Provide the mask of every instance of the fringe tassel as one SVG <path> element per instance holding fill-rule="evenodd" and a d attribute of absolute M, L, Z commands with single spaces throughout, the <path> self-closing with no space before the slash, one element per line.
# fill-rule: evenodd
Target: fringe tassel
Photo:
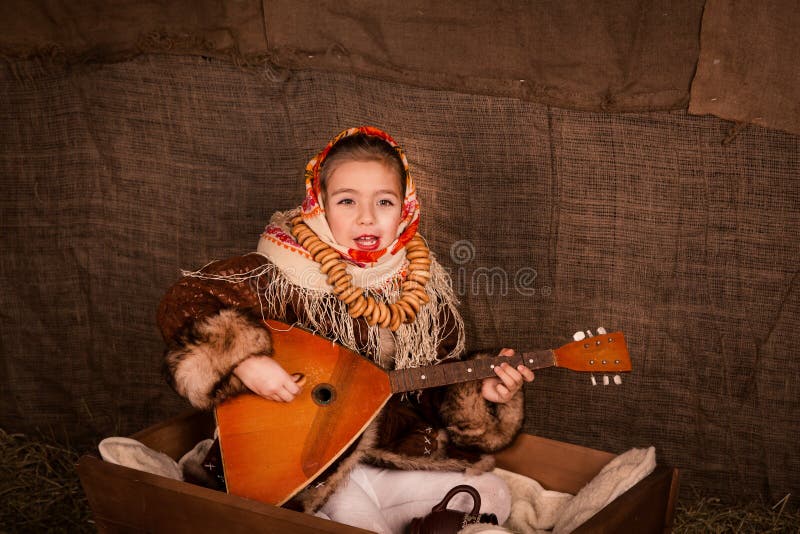
<path fill-rule="evenodd" d="M 288 280 L 276 265 L 270 262 L 246 272 L 224 275 L 204 273 L 202 269 L 192 272 L 183 271 L 184 276 L 235 283 L 248 282 L 259 296 L 261 317 L 286 321 L 286 310 L 297 300 L 299 317 L 302 325 L 316 334 L 321 335 L 370 358 L 384 367 L 389 355 L 384 353 L 387 349 L 381 342 L 381 329 L 377 325 L 369 327 L 366 344 L 362 346 L 356 343 L 353 319 L 348 314 L 347 307 L 330 292 L 300 287 Z M 441 360 L 459 357 L 465 350 L 464 324 L 457 308 L 458 302 L 452 289 L 450 277 L 431 254 L 433 260 L 431 266 L 431 281 L 425 286 L 431 302 L 421 308 L 414 321 L 403 325 L 395 332 L 391 333 L 394 344 L 394 368 L 401 369 L 434 364 L 440 360 L 437 354 L 437 347 L 453 330 L 457 330 L 457 342 L 452 351 Z M 366 288 L 365 292 L 377 300 L 392 304 L 400 297 L 400 278 L 396 277 L 387 286 Z M 450 330 L 445 332 L 446 324 L 449 315 L 451 322 Z"/>

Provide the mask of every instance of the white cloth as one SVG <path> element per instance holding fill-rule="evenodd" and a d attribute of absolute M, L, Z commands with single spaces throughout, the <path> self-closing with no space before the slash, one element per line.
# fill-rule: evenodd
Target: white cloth
<path fill-rule="evenodd" d="M 208 452 L 214 441 L 209 438 L 198 443 L 177 462 L 164 453 L 153 450 L 137 440 L 125 437 L 109 437 L 102 440 L 98 445 L 98 449 L 103 460 L 112 463 L 177 480 L 184 480 L 184 470 L 191 464 L 199 465 Z"/>
<path fill-rule="evenodd" d="M 507 482 L 512 494 L 512 502 L 510 514 L 505 526 L 515 532 L 522 534 L 538 534 L 553 528 L 565 505 L 573 498 L 572 494 L 544 489 L 539 482 L 523 475 L 498 468 L 492 472 Z"/>
<path fill-rule="evenodd" d="M 471 485 L 479 492 L 481 499 L 481 513 L 494 513 L 500 523 L 505 522 L 510 512 L 511 495 L 507 485 L 501 478 L 491 473 L 471 475 L 461 472 L 421 471 L 408 471 L 385 469 L 359 464 L 350 474 L 348 479 L 328 500 L 318 515 L 346 524 L 384 534 L 402 533 L 413 518 L 426 516 L 442 500 L 450 489 L 461 484 Z M 467 512 L 473 509 L 472 496 L 461 492 L 448 503 L 447 508 Z"/>
<path fill-rule="evenodd" d="M 643 449 L 631 449 L 613 459 L 590 481 L 575 495 L 545 489 L 535 480 L 516 473 L 496 468 L 493 473 L 505 480 L 511 490 L 512 500 L 510 514 L 503 526 L 513 532 L 523 534 L 566 534 L 576 529 L 599 511 L 652 472 L 656 464 L 654 447 Z M 480 530 L 465 530 L 464 534 L 474 534 Z"/>
<path fill-rule="evenodd" d="M 655 455 L 655 448 L 651 447 L 644 449 L 631 449 L 613 459 L 585 486 L 576 495 L 562 510 L 553 530 L 553 534 L 565 534 L 571 532 L 620 495 L 629 489 L 652 472 L 656 466 Z"/>
<path fill-rule="evenodd" d="M 102 459 L 108 462 L 178 480 L 183 480 L 183 476 L 178 463 L 166 454 L 153 450 L 136 440 L 125 437 L 110 437 L 101 441 L 98 446 Z"/>

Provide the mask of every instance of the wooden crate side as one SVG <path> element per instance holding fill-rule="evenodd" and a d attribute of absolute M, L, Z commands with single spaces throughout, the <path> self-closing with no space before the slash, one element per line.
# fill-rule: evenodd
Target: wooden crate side
<path fill-rule="evenodd" d="M 672 532 L 675 510 L 677 503 L 680 482 L 679 469 L 673 467 L 670 492 L 665 518 L 664 532 L 667 533 Z"/>
<path fill-rule="evenodd" d="M 616 455 L 602 451 L 522 433 L 511 446 L 497 454 L 497 466 L 535 479 L 547 489 L 575 494 L 585 485 L 592 480 Z M 596 514 L 577 530 L 578 533 L 627 532 L 658 533 L 671 531 L 678 488 L 678 469 L 657 465 L 653 472 Z"/>
<path fill-rule="evenodd" d="M 88 454 L 81 458 L 78 465 L 78 472 L 100 532 L 145 532 L 194 533 L 203 532 L 248 533 L 264 531 L 305 534 L 322 533 L 359 534 L 367 531 L 312 516 L 249 500 L 178 481 L 105 462 Z"/>
<path fill-rule="evenodd" d="M 653 472 L 602 509 L 574 531 L 574 534 L 633 532 L 640 534 L 660 534 L 671 531 L 671 519 L 673 506 L 672 495 L 677 470 L 664 466 L 656 466 Z"/>
<path fill-rule="evenodd" d="M 614 454 L 523 433 L 519 435 L 512 445 L 497 454 L 496 458 L 498 467 L 518 473 L 538 481 L 545 489 L 575 494 L 587 483 L 598 474 L 603 467 L 614 458 Z"/>
<path fill-rule="evenodd" d="M 100 532 L 244 532 L 269 526 L 270 532 L 310 533 L 315 532 L 357 533 L 366 531 L 296 512 L 105 462 L 88 454 L 79 460 L 78 471 Z M 537 480 L 547 489 L 575 494 L 598 473 L 615 455 L 585 447 L 522 433 L 511 447 L 497 454 L 497 465 Z M 604 508 L 578 529 L 576 533 L 617 532 L 670 533 L 678 488 L 678 470 L 658 465 L 654 472 Z M 192 411 L 152 426 L 132 436 L 151 448 L 166 453 L 176 460 L 197 443 L 213 435 L 214 419 L 210 412 Z"/>

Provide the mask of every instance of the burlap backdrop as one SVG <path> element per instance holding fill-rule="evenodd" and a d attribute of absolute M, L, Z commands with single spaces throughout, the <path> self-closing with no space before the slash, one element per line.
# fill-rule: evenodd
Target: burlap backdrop
<path fill-rule="evenodd" d="M 1 426 L 16 432 L 50 428 L 79 441 L 129 433 L 184 408 L 160 377 L 162 344 L 153 321 L 156 304 L 179 270 L 252 249 L 270 213 L 300 201 L 302 165 L 332 135 L 347 126 L 368 123 L 387 129 L 406 147 L 423 200 L 423 231 L 443 263 L 451 269 L 468 325 L 470 347 L 552 347 L 567 341 L 574 330 L 601 325 L 627 332 L 634 368 L 621 387 L 591 386 L 587 377 L 556 369 L 541 371 L 527 391 L 526 431 L 614 452 L 654 444 L 660 461 L 684 469 L 684 492 L 695 486 L 723 494 L 777 498 L 800 491 L 800 460 L 797 447 L 800 368 L 791 339 L 800 326 L 797 272 L 800 195 L 798 137 L 752 126 L 723 144 L 731 124 L 680 112 L 618 115 L 564 110 L 510 99 L 422 89 L 343 74 L 299 72 L 282 82 L 211 59 L 150 56 L 112 66 L 42 68 L 32 62 L 0 73 L 0 210 L 4 249 L 0 262 L 0 340 L 3 357 Z"/>
<path fill-rule="evenodd" d="M 68 63 L 123 61 L 143 53 L 188 54 L 230 58 L 238 64 L 268 64 L 274 76 L 286 69 L 311 69 L 354 74 L 420 87 L 514 98 L 571 109 L 619 112 L 685 109 L 688 101 L 690 112 L 800 133 L 800 69 L 796 66 L 800 51 L 800 9 L 796 0 L 772 0 L 768 2 L 733 2 L 729 0 L 616 0 L 607 3 L 576 0 L 437 1 L 413 0 L 404 2 L 351 0 L 238 0 L 234 3 L 209 0 L 78 2 L 67 0 L 5 0 L 0 3 L 0 58 L 45 57 Z"/>

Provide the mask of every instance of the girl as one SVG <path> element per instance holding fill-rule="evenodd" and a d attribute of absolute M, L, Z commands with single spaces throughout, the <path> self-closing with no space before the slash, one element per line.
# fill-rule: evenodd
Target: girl
<path fill-rule="evenodd" d="M 245 389 L 277 402 L 292 402 L 303 386 L 270 358 L 271 338 L 261 319 L 270 318 L 305 327 L 367 356 L 386 369 L 431 365 L 446 359 L 464 357 L 463 325 L 448 276 L 418 234 L 419 206 L 405 155 L 392 137 L 373 127 L 359 127 L 340 132 L 305 168 L 306 196 L 300 208 L 274 214 L 254 253 L 214 263 L 186 276 L 170 288 L 159 307 L 158 320 L 166 344 L 166 373 L 173 388 L 198 408 L 207 409 Z M 451 487 L 466 483 L 479 489 L 484 513 L 495 513 L 502 524 L 509 514 L 510 496 L 504 482 L 488 472 L 493 466 L 491 454 L 509 444 L 521 427 L 523 415 L 522 383 L 533 380 L 533 373 L 522 365 L 516 369 L 505 363 L 495 368 L 496 377 L 393 397 L 349 452 L 295 498 L 294 504 L 311 513 L 378 532 L 401 532 L 413 518 L 426 515 Z M 461 494 L 449 504 L 468 512 L 472 505 L 469 495 Z"/>

